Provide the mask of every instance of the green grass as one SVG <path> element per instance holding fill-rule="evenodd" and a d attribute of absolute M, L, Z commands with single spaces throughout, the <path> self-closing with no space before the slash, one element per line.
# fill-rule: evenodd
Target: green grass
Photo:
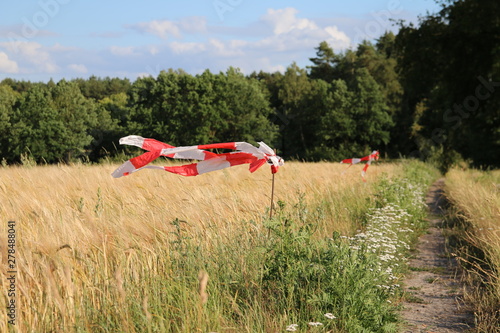
<path fill-rule="evenodd" d="M 399 325 L 398 301 L 402 296 L 399 281 L 407 270 L 405 260 L 419 235 L 426 227 L 423 195 L 435 175 L 431 168 L 416 162 L 405 162 L 405 176 L 396 178 L 383 177 L 379 182 L 367 185 L 367 193 L 377 194 L 354 199 L 324 198 L 317 206 L 307 206 L 304 193 L 296 202 L 280 202 L 272 219 L 264 217 L 262 221 L 242 220 L 228 232 L 216 232 L 224 223 L 205 226 L 212 231 L 208 247 L 206 240 L 206 230 L 191 231 L 190 223 L 177 219 L 164 222 L 170 225 L 169 231 L 155 229 L 153 234 L 132 234 L 126 238 L 112 238 L 103 233 L 101 245 L 83 253 L 68 246 L 56 252 L 25 253 L 26 260 L 34 263 L 26 277 L 43 275 L 44 281 L 33 280 L 30 294 L 41 304 L 50 304 L 50 311 L 36 313 L 36 331 L 97 332 L 281 332 L 295 323 L 298 331 L 313 330 L 308 323 L 321 322 L 314 332 L 397 332 Z M 324 233 L 333 213 L 339 211 L 338 204 L 349 210 L 353 234 L 342 234 L 336 231 Z M 199 271 L 208 273 L 207 302 L 200 296 Z M 95 214 L 102 212 L 102 192 L 97 190 Z M 335 319 L 326 318 L 327 313 L 334 314 Z"/>
<path fill-rule="evenodd" d="M 409 269 L 411 271 L 421 271 L 430 272 L 435 274 L 439 274 L 441 275 L 445 273 L 446 272 L 446 268 L 444 267 L 418 267 L 410 266 Z"/>
<path fill-rule="evenodd" d="M 425 303 L 425 300 L 419 297 L 418 297 L 411 293 L 404 293 L 403 298 L 406 302 L 410 303 L 423 304 Z"/>
<path fill-rule="evenodd" d="M 426 278 L 425 281 L 426 282 L 430 284 L 432 284 L 436 282 L 437 281 L 439 281 L 439 278 L 437 277 L 428 277 L 430 278 Z"/>

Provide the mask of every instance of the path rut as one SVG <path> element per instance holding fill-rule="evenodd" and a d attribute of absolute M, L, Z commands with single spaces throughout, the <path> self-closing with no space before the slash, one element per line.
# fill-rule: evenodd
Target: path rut
<path fill-rule="evenodd" d="M 463 302 L 463 286 L 460 282 L 459 271 L 456 261 L 449 255 L 442 227 L 444 208 L 444 200 L 443 195 L 444 179 L 439 179 L 431 187 L 427 195 L 426 202 L 429 208 L 429 216 L 430 226 L 427 233 L 420 237 L 416 250 L 416 257 L 410 260 L 409 264 L 412 269 L 411 273 L 404 282 L 404 289 L 409 296 L 403 304 L 404 308 L 402 315 L 407 324 L 404 329 L 404 333 L 419 333 L 423 332 L 430 333 L 436 333 L 467 332 L 473 325 L 473 315 L 468 311 L 466 306 Z"/>

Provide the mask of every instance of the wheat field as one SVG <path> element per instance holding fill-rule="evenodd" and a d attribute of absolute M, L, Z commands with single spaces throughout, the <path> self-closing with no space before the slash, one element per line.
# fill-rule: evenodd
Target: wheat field
<path fill-rule="evenodd" d="M 469 273 L 470 281 L 473 286 L 467 295 L 469 303 L 473 304 L 479 331 L 490 331 L 493 326 L 498 329 L 491 332 L 498 332 L 500 321 L 500 171 L 486 171 L 452 169 L 446 176 L 446 194 L 453 206 L 456 218 L 460 221 L 456 231 L 457 237 L 462 241 L 461 246 L 458 250 L 458 258 L 462 260 Z"/>
<path fill-rule="evenodd" d="M 272 179 L 269 168 L 263 168 L 252 174 L 243 166 L 236 167 L 195 177 L 184 177 L 155 170 L 144 170 L 124 178 L 114 179 L 110 174 L 118 165 L 106 164 L 90 165 L 67 165 L 24 167 L 5 167 L 0 169 L 0 241 L 0 266 L 7 275 L 7 251 L 8 221 L 15 221 L 16 253 L 16 326 L 7 326 L 8 281 L 2 280 L 1 285 L 3 297 L 0 303 L 0 331 L 36 332 L 49 331 L 135 331 L 131 314 L 120 307 L 129 297 L 136 297 L 138 313 L 146 319 L 151 318 L 147 293 L 152 292 L 148 287 L 155 275 L 164 275 L 172 270 L 165 262 L 173 255 L 171 247 L 180 245 L 183 239 L 191 239 L 207 252 L 224 242 L 252 243 L 250 237 L 259 237 L 267 232 L 263 224 L 269 214 Z M 309 163 L 289 162 L 275 176 L 274 201 L 282 206 L 304 205 L 304 213 L 325 215 L 317 226 L 320 234 L 327 235 L 335 231 L 345 234 L 351 233 L 358 227 L 353 222 L 353 217 L 366 208 L 376 180 L 384 176 L 394 177 L 401 174 L 401 166 L 396 164 L 374 164 L 368 171 L 366 184 L 360 178 L 361 164 L 346 170 L 346 166 L 333 163 Z M 108 316 L 120 316 L 121 328 L 104 328 L 94 323 L 101 313 Z M 196 297 L 198 290 L 183 292 L 187 309 L 189 297 Z M 202 321 L 193 308 L 192 321 Z M 136 281 L 143 279 L 141 287 L 132 287 Z M 195 331 L 193 327 L 183 326 L 182 331 Z M 173 323 L 164 323 L 165 330 Z M 264 320 L 273 321 L 272 315 Z"/>
<path fill-rule="evenodd" d="M 20 241 L 33 249 L 44 251 L 67 244 L 84 248 L 101 244 L 106 239 L 126 241 L 132 236 L 142 239 L 150 238 L 154 230 L 168 231 L 169 223 L 176 218 L 186 221 L 189 228 L 197 232 L 206 230 L 213 225 L 228 227 L 242 220 L 260 220 L 268 214 L 272 184 L 270 170 L 262 168 L 252 175 L 242 166 L 194 177 L 185 177 L 154 170 L 145 170 L 120 179 L 110 177 L 115 165 L 86 166 L 82 165 L 40 166 L 32 168 L 15 167 L 0 169 L 1 213 L 4 220 L 15 220 L 19 223 Z M 291 162 L 284 167 L 275 176 L 275 201 L 280 200 L 290 204 L 296 203 L 300 195 L 304 195 L 308 205 L 320 202 L 326 198 L 358 196 L 369 187 L 371 182 L 384 173 L 393 175 L 397 169 L 391 164 L 372 166 L 368 172 L 368 184 L 363 183 L 359 174 L 361 166 L 353 166 L 344 173 L 346 166 L 329 163 L 304 164 Z M 343 231 L 350 230 L 342 219 L 343 211 L 350 209 L 348 202 L 332 208 L 339 220 L 332 221 L 328 227 Z"/>

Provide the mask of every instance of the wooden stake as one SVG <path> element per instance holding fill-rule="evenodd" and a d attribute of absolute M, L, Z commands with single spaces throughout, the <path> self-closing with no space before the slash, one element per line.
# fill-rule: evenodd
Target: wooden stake
<path fill-rule="evenodd" d="M 269 218 L 271 219 L 272 218 L 274 203 L 274 187 L 275 173 L 272 173 L 272 184 L 271 199 L 270 210 L 270 214 Z M 274 153 L 276 156 L 276 149 L 274 149 Z"/>
<path fill-rule="evenodd" d="M 273 172 L 272 177 L 272 184 L 271 199 L 270 210 L 270 214 L 269 218 L 271 219 L 273 214 L 274 200 L 274 185 L 275 175 Z"/>

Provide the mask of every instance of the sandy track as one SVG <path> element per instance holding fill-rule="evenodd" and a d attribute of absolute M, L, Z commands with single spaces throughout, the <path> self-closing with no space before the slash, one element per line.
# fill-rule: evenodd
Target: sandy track
<path fill-rule="evenodd" d="M 407 325 L 403 331 L 408 333 L 431 332 L 447 333 L 452 332 L 466 332 L 473 324 L 473 316 L 462 301 L 463 289 L 455 260 L 449 255 L 441 228 L 443 211 L 442 204 L 443 200 L 442 195 L 444 183 L 444 179 L 440 179 L 431 186 L 426 199 L 429 210 L 429 216 L 430 226 L 427 233 L 420 238 L 415 257 L 409 263 L 413 270 L 404 282 L 404 289 L 410 295 L 404 304 L 402 315 Z"/>

